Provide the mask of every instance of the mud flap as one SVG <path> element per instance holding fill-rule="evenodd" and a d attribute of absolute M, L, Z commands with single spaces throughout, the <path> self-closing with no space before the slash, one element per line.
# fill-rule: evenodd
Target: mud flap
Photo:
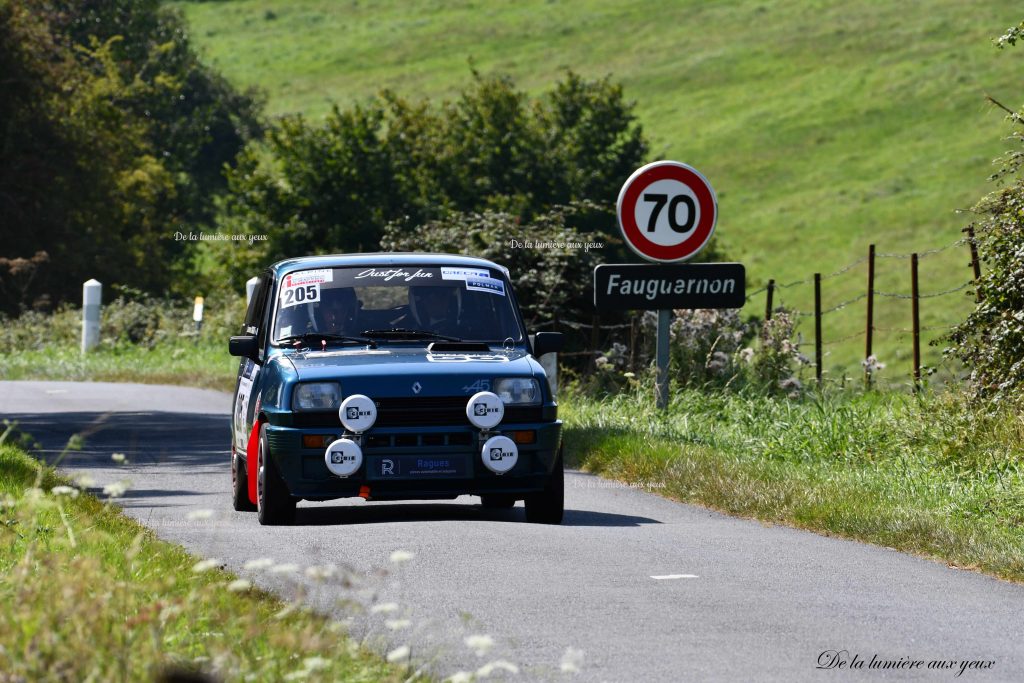
<path fill-rule="evenodd" d="M 250 502 L 254 505 L 258 504 L 257 497 L 257 470 L 258 448 L 261 423 L 257 420 L 253 426 L 252 431 L 248 440 L 246 451 L 247 455 L 246 464 L 247 475 L 248 495 Z"/>

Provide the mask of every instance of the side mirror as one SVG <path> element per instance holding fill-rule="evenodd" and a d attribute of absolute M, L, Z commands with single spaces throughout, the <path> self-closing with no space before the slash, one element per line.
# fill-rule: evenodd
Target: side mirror
<path fill-rule="evenodd" d="M 533 353 L 534 357 L 539 358 L 548 353 L 561 351 L 564 345 L 564 335 L 559 332 L 539 332 L 534 335 L 533 348 Z"/>
<path fill-rule="evenodd" d="M 257 337 L 254 335 L 243 335 L 239 336 L 232 336 L 229 341 L 229 353 L 233 356 L 244 357 L 257 360 L 259 351 Z"/>

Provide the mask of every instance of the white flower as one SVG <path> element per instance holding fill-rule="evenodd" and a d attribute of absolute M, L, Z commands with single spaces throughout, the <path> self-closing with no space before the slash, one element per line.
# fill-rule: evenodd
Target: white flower
<path fill-rule="evenodd" d="M 391 602 L 389 603 L 385 603 L 377 604 L 371 607 L 370 612 L 375 614 L 378 613 L 389 613 L 397 611 L 399 608 L 399 604 Z"/>
<path fill-rule="evenodd" d="M 79 493 L 78 489 L 69 486 L 63 485 L 59 485 L 61 486 L 56 486 L 51 489 L 51 493 L 58 496 L 63 495 L 67 495 L 71 497 L 77 497 Z"/>
<path fill-rule="evenodd" d="M 283 680 L 288 681 L 295 681 L 302 680 L 309 677 L 310 672 L 304 669 L 300 669 L 300 670 L 286 674 L 283 678 Z"/>
<path fill-rule="evenodd" d="M 583 651 L 570 647 L 568 647 L 562 657 L 560 665 L 560 670 L 565 673 L 578 673 L 583 660 Z"/>
<path fill-rule="evenodd" d="M 402 645 L 388 652 L 385 659 L 390 663 L 394 663 L 408 658 L 411 652 L 410 648 L 406 645 Z"/>
<path fill-rule="evenodd" d="M 517 666 L 505 660 L 495 660 L 484 665 L 477 670 L 477 675 L 481 677 L 487 677 L 497 670 L 503 670 L 513 674 L 518 674 L 519 670 Z"/>
<path fill-rule="evenodd" d="M 317 656 L 305 658 L 303 664 L 305 669 L 310 672 L 319 671 L 330 667 L 331 663 L 331 660 Z"/>
<path fill-rule="evenodd" d="M 282 563 L 270 567 L 269 572 L 276 574 L 288 574 L 297 572 L 299 569 L 299 565 L 292 563 Z"/>
<path fill-rule="evenodd" d="M 237 579 L 227 584 L 227 590 L 231 592 L 240 592 L 245 591 L 251 588 L 252 584 L 249 580 L 243 579 Z"/>
<path fill-rule="evenodd" d="M 111 459 L 115 462 L 122 464 L 126 462 L 126 458 L 125 454 L 121 453 L 112 453 Z"/>
<path fill-rule="evenodd" d="M 754 354 L 754 350 L 750 347 L 746 347 L 740 351 L 739 355 L 742 362 L 749 363 L 752 361 Z"/>
<path fill-rule="evenodd" d="M 399 564 L 412 560 L 415 556 L 415 554 L 409 551 L 401 550 L 396 550 L 390 554 L 390 560 L 392 563 Z"/>
<path fill-rule="evenodd" d="M 329 578 L 335 575 L 336 571 L 334 566 L 311 566 L 306 568 L 305 575 L 309 578 L 317 581 L 321 581 Z"/>
<path fill-rule="evenodd" d="M 221 560 L 215 558 L 200 561 L 193 566 L 193 572 L 200 573 L 207 571 L 216 567 L 220 564 Z"/>
<path fill-rule="evenodd" d="M 123 481 L 119 481 L 108 484 L 103 488 L 102 492 L 110 498 L 117 498 L 123 496 L 128 489 L 128 483 Z"/>
<path fill-rule="evenodd" d="M 243 565 L 243 569 L 255 571 L 266 569 L 274 565 L 274 560 L 271 558 L 259 558 L 257 559 L 249 560 Z"/>
<path fill-rule="evenodd" d="M 80 488 L 87 488 L 95 486 L 96 482 L 90 475 L 82 474 L 75 477 L 74 480 L 75 484 Z"/>
<path fill-rule="evenodd" d="M 210 519 L 213 515 L 213 511 L 208 509 L 200 509 L 189 512 L 187 515 L 187 520 L 203 520 Z"/>
<path fill-rule="evenodd" d="M 464 642 L 470 649 L 474 650 L 477 656 L 483 656 L 494 646 L 494 641 L 491 636 L 484 634 L 476 634 L 465 637 Z"/>
<path fill-rule="evenodd" d="M 393 630 L 401 630 L 407 628 L 411 625 L 411 621 L 407 619 L 396 619 L 392 620 L 386 620 L 385 625 L 388 629 Z"/>
<path fill-rule="evenodd" d="M 450 683 L 470 683 L 474 677 L 471 673 L 464 671 L 459 671 L 444 680 Z"/>

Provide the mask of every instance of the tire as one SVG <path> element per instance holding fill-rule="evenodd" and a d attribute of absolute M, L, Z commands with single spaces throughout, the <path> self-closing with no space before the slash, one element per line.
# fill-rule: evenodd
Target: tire
<path fill-rule="evenodd" d="M 248 492 L 248 480 L 245 465 L 237 454 L 233 452 L 231 465 L 232 487 L 232 501 L 233 509 L 237 511 L 249 512 L 257 510 L 257 506 L 250 502 Z"/>
<path fill-rule="evenodd" d="M 490 494 L 481 496 L 482 507 L 489 509 L 509 509 L 515 506 L 517 500 L 514 495 L 504 494 Z"/>
<path fill-rule="evenodd" d="M 294 523 L 297 501 L 290 494 L 284 482 L 278 473 L 270 455 L 269 447 L 266 435 L 266 424 L 260 427 L 257 467 L 257 512 L 258 520 L 261 525 L 288 525 Z"/>
<path fill-rule="evenodd" d="M 561 524 L 564 512 L 564 475 L 563 452 L 560 448 L 554 468 L 543 492 L 529 495 L 525 499 L 526 520 L 531 523 L 552 524 Z"/>

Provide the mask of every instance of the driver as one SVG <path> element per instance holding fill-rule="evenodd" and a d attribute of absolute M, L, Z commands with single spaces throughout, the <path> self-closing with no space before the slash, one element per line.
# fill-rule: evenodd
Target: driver
<path fill-rule="evenodd" d="M 316 331 L 327 334 L 346 334 L 354 317 L 357 307 L 356 295 L 352 289 L 347 288 L 322 289 L 321 296 L 315 315 Z"/>
<path fill-rule="evenodd" d="M 410 286 L 409 291 L 409 305 L 410 313 L 398 325 L 448 335 L 457 330 L 460 304 L 459 290 L 455 287 L 437 286 Z"/>

